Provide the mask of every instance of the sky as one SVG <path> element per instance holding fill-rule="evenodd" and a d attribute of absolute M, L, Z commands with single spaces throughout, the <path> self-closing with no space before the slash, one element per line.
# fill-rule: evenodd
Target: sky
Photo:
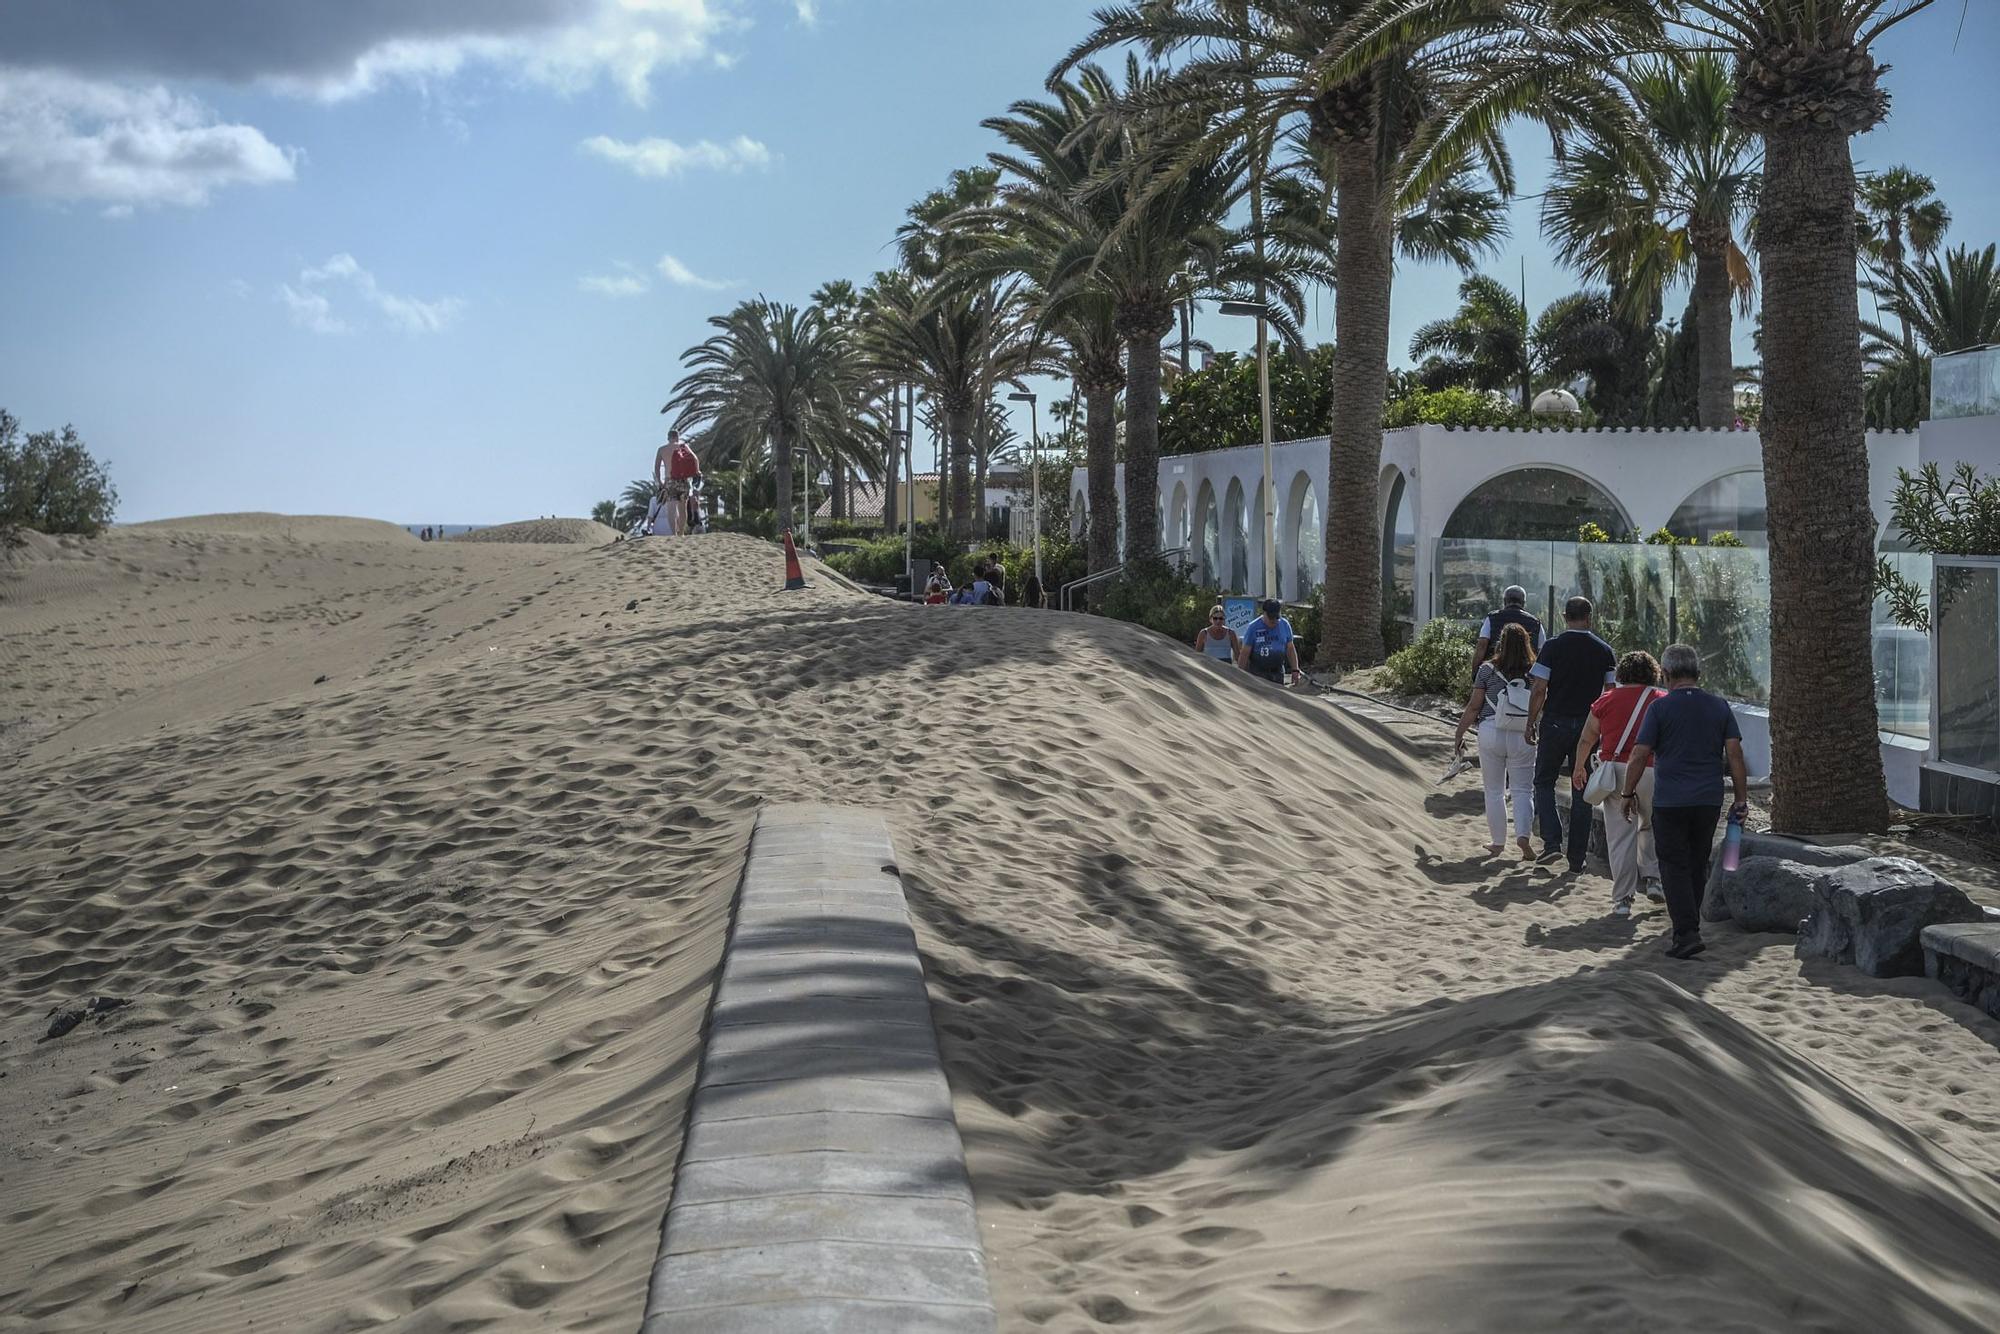
<path fill-rule="evenodd" d="M 707 318 L 754 294 L 803 303 L 818 284 L 890 266 L 889 241 L 906 205 L 996 146 L 979 121 L 1039 92 L 1053 62 L 1089 25 L 1080 0 L 146 0 L 0 0 L 0 402 L 33 430 L 74 423 L 117 482 L 122 522 L 236 509 L 367 515 L 405 523 L 492 523 L 545 514 L 579 515 L 648 470 L 682 351 L 705 337 Z M 1942 2 L 1885 38 L 1892 119 L 1854 143 L 1863 168 L 1906 163 L 1933 176 L 1955 216 L 1952 242 L 2000 242 L 2000 145 L 1991 108 L 2000 52 L 2000 1 Z M 1525 128 L 1513 135 L 1521 178 L 1512 237 L 1483 269 L 1527 288 L 1534 309 L 1580 285 L 1552 262 L 1536 228 L 1546 142 Z M 1397 273 L 1391 351 L 1403 363 L 1412 330 L 1456 307 L 1454 269 L 1406 265 Z M 1196 333 L 1222 347 L 1248 347 L 1248 324 L 1202 311 Z M 1311 337 L 1331 338 L 1332 294 L 1318 294 Z"/>

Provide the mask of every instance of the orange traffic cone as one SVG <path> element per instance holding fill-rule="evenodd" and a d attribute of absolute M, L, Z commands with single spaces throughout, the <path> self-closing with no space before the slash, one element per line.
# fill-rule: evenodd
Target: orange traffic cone
<path fill-rule="evenodd" d="M 786 559 L 786 575 L 784 589 L 789 590 L 801 589 L 806 586 L 791 530 L 787 528 L 784 532 L 784 547 Z"/>

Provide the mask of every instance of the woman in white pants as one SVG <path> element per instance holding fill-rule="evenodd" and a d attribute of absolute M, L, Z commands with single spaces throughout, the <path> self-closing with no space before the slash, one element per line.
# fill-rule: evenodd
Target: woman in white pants
<path fill-rule="evenodd" d="M 1489 834 L 1488 853 L 1497 856 L 1505 847 L 1508 794 L 1512 796 L 1516 843 L 1524 858 L 1531 858 L 1532 794 L 1537 748 L 1527 740 L 1526 727 L 1531 690 L 1528 681 L 1536 657 L 1524 627 L 1507 625 L 1490 658 L 1479 666 L 1459 724 L 1454 746 L 1455 753 L 1463 754 L 1466 733 L 1476 724 Z"/>
<path fill-rule="evenodd" d="M 1605 819 L 1607 851 L 1612 872 L 1614 917 L 1629 917 L 1634 899 L 1642 884 L 1650 900 L 1664 902 L 1651 825 L 1654 774 L 1650 762 L 1635 784 L 1626 780 L 1626 766 L 1648 708 L 1665 692 L 1657 689 L 1661 668 L 1649 653 L 1635 652 L 1624 655 L 1617 664 L 1615 687 L 1598 698 L 1585 725 L 1574 757 L 1573 784 L 1580 791 L 1587 785 L 1591 758 L 1611 769 L 1615 790 L 1636 792 L 1637 821 Z"/>

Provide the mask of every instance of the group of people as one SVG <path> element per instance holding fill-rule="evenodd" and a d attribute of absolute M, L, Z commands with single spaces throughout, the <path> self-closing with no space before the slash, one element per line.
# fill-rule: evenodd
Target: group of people
<path fill-rule="evenodd" d="M 646 515 L 634 529 L 634 535 L 670 536 L 698 532 L 704 527 L 697 491 L 703 483 L 699 459 L 677 429 L 672 429 L 666 442 L 657 450 L 653 468 L 654 490 Z"/>
<path fill-rule="evenodd" d="M 435 540 L 443 540 L 444 535 L 442 529 L 442 525 L 435 526 L 424 526 L 419 533 L 420 540 L 427 542 Z"/>
<path fill-rule="evenodd" d="M 1698 917 L 1727 776 L 1734 792 L 1733 820 L 1747 811 L 1747 775 L 1739 728 L 1728 702 L 1700 687 L 1701 657 L 1691 645 L 1670 644 L 1657 662 L 1649 652 L 1618 654 L 1592 631 L 1593 607 L 1586 597 L 1568 599 L 1562 633 L 1547 638 L 1539 621 L 1525 610 L 1526 591 L 1518 586 L 1505 590 L 1502 608 L 1483 623 L 1475 652 L 1476 675 L 1458 726 L 1454 749 L 1462 755 L 1468 731 L 1476 730 L 1491 854 L 1504 851 L 1510 799 L 1515 840 L 1523 856 L 1532 858 L 1531 823 L 1539 820 L 1543 859 L 1566 857 L 1571 872 L 1582 872 L 1590 842 L 1594 801 L 1605 804 L 1614 916 L 1629 918 L 1637 893 L 1666 903 L 1673 928 L 1667 954 L 1686 959 L 1703 951 Z M 1555 788 L 1562 778 L 1571 789 L 1566 831 Z"/>
<path fill-rule="evenodd" d="M 1282 603 L 1274 598 L 1260 602 L 1259 613 L 1240 634 L 1228 624 L 1223 605 L 1212 606 L 1205 626 L 1195 635 L 1194 648 L 1204 656 L 1240 667 L 1265 680 L 1282 685 L 1302 674 L 1294 629 L 1282 612 Z"/>
<path fill-rule="evenodd" d="M 1007 606 L 1005 567 L 998 561 L 982 555 L 975 559 L 971 578 L 961 587 L 954 589 L 944 565 L 934 561 L 925 585 L 923 601 L 926 605 Z M 1026 578 L 1021 605 L 1037 608 L 1044 606 L 1044 595 L 1039 579 L 1032 572 Z"/>

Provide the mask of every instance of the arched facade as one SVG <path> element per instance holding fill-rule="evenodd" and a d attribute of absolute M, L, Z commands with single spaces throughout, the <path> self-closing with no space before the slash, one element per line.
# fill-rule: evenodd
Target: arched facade
<path fill-rule="evenodd" d="M 1499 541 L 1574 541 L 1582 524 L 1595 523 L 1617 537 L 1634 530 L 1630 513 L 1596 481 L 1584 473 L 1559 465 L 1532 463 L 1500 470 L 1471 487 L 1452 509 L 1440 534 L 1445 538 L 1472 538 Z"/>
<path fill-rule="evenodd" d="M 1309 473 L 1302 471 L 1294 475 L 1288 487 L 1285 509 L 1286 525 L 1282 532 L 1280 576 L 1281 596 L 1302 600 L 1308 596 L 1312 587 L 1324 579 L 1325 545 L 1320 490 Z"/>
<path fill-rule="evenodd" d="M 1168 550 L 1189 546 L 1190 528 L 1188 506 L 1190 496 L 1185 482 L 1177 482 L 1173 490 L 1171 500 L 1166 510 L 1161 534 L 1162 548 Z"/>
<path fill-rule="evenodd" d="M 1744 469 L 1724 474 L 1691 491 L 1669 518 L 1667 526 L 1677 535 L 1695 537 L 1706 542 L 1722 531 L 1732 532 L 1751 546 L 1765 546 L 1767 526 L 1765 485 L 1761 469 Z"/>
<path fill-rule="evenodd" d="M 1221 526 L 1215 490 L 1211 481 L 1203 478 L 1196 495 L 1191 539 L 1192 555 L 1196 565 L 1200 582 L 1206 585 L 1220 585 L 1226 572 L 1222 561 Z"/>
<path fill-rule="evenodd" d="M 1084 539 L 1089 512 L 1087 491 L 1078 488 L 1072 495 L 1070 514 L 1070 536 L 1075 542 Z"/>

